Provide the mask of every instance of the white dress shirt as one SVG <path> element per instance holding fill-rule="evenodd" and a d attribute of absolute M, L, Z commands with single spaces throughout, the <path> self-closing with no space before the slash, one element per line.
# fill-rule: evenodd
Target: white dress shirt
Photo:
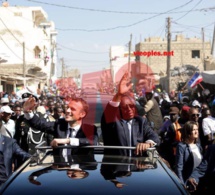
<path fill-rule="evenodd" d="M 11 119 L 10 118 L 6 124 L 2 119 L 2 126 L 0 130 L 0 132 L 4 135 L 8 137 L 10 137 L 12 136 L 13 139 L 15 132 L 15 124 L 14 120 Z M 10 133 L 12 135 L 10 136 L 9 133 L 5 130 L 7 129 Z"/>

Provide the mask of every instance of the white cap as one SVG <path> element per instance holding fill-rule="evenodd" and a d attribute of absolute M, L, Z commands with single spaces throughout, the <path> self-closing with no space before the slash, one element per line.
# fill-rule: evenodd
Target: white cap
<path fill-rule="evenodd" d="M 192 103 L 192 106 L 196 107 L 195 106 L 201 107 L 200 103 L 196 100 L 195 99 Z"/>
<path fill-rule="evenodd" d="M 9 103 L 9 99 L 7 98 L 3 98 L 5 97 L 1 98 L 1 104 L 5 103 Z"/>
<path fill-rule="evenodd" d="M 3 112 L 12 114 L 13 112 L 9 106 L 2 106 L 0 112 L 3 113 Z"/>

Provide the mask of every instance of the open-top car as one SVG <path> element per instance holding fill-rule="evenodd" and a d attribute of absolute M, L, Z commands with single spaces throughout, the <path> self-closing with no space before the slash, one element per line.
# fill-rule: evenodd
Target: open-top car
<path fill-rule="evenodd" d="M 155 148 L 150 148 L 143 157 L 130 157 L 122 156 L 104 155 L 102 150 L 107 148 L 124 149 L 136 149 L 133 147 L 123 147 L 101 146 L 85 146 L 82 148 L 94 148 L 94 154 L 90 155 L 70 155 L 66 157 L 55 155 L 50 146 L 37 146 L 37 155 L 33 157 L 26 162 L 15 172 L 11 176 L 0 189 L 0 194 L 8 195 L 15 194 L 64 194 L 137 194 L 189 194 L 186 190 L 172 170 L 168 166 L 158 154 Z M 71 146 L 62 147 L 66 149 Z"/>

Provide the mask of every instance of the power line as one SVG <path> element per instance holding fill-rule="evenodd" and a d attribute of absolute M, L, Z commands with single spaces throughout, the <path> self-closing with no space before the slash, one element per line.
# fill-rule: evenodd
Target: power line
<path fill-rule="evenodd" d="M 142 14 L 162 14 L 158 12 L 134 12 L 128 11 L 130 12 L 125 11 L 121 11 L 105 10 L 99 9 L 87 8 L 77 7 L 65 5 L 59 4 L 49 3 L 40 1 L 30 0 L 26 0 L 26 1 L 42 4 L 53 6 L 65 8 L 74 9 L 83 11 L 100 12 L 106 13 L 123 14 L 139 14 L 137 15 Z M 193 1 L 195 0 L 191 0 L 186 3 L 176 8 L 178 9 L 183 7 L 189 4 Z M 177 13 L 179 12 L 174 12 Z M 202 10 L 204 10 L 203 8 Z M 199 9 L 198 11 L 200 11 Z M 184 12 L 186 12 L 185 10 Z"/>
<path fill-rule="evenodd" d="M 89 63 L 87 62 L 99 63 L 103 63 L 107 61 L 100 61 L 90 60 L 76 59 L 72 59 L 66 58 L 70 61 L 76 61 Z"/>
<path fill-rule="evenodd" d="M 4 40 L 1 35 L 0 38 L 10 51 L 18 58 L 22 60 L 24 60 L 18 56 L 8 45 Z"/>
<path fill-rule="evenodd" d="M 205 22 L 204 25 L 206 26 L 204 26 L 200 24 L 199 24 L 195 26 L 189 25 L 181 24 L 177 22 L 173 21 L 172 23 L 176 24 L 177 25 L 186 26 L 184 27 L 198 28 L 198 29 L 203 26 L 203 28 L 205 28 L 214 24 L 214 22 L 212 22 L 208 24 L 205 25 Z M 200 26 L 200 27 L 199 28 L 199 26 Z"/>
<path fill-rule="evenodd" d="M 190 1 L 182 5 L 169 10 L 155 15 L 144 19 L 134 23 L 127 25 L 118 26 L 109 28 L 101 29 L 91 29 L 93 30 L 86 29 L 68 29 L 56 28 L 57 30 L 62 31 L 79 31 L 88 32 L 103 31 L 107 31 L 123 28 L 127 28 L 133 26 L 134 26 L 143 22 L 165 14 L 170 13 L 175 10 L 183 7 L 193 1 L 193 0 Z M 189 9 L 188 13 L 190 11 Z"/>
<path fill-rule="evenodd" d="M 174 21 L 177 21 L 181 19 L 187 15 L 196 7 L 203 1 L 201 0 L 198 2 L 197 3 L 192 9 L 191 9 L 186 13 Z"/>
<path fill-rule="evenodd" d="M 57 45 L 61 46 L 63 48 L 76 52 L 84 53 L 89 54 L 106 54 L 110 52 L 90 52 L 78 50 L 73 49 L 62 45 L 58 43 Z"/>
<path fill-rule="evenodd" d="M 8 31 L 14 38 L 22 47 L 23 43 L 18 39 L 17 38 L 6 25 L 2 19 L 0 17 L 0 20 L 6 28 Z M 31 53 L 33 53 L 32 50 L 31 50 L 27 48 L 26 49 Z"/>
<path fill-rule="evenodd" d="M 129 14 L 140 15 L 144 15 L 161 14 L 160 12 L 145 12 L 123 11 L 104 10 L 100 9 L 86 8 L 70 6 L 66 5 L 50 3 L 46 2 L 31 0 L 25 0 L 27 1 L 36 3 L 40 4 L 44 4 L 46 5 L 58 7 L 72 9 L 84 11 L 99 12 L 107 13 L 120 14 Z M 203 8 L 194 10 L 192 11 L 206 11 L 210 10 L 215 9 L 215 7 L 211 7 L 207 8 Z M 179 7 L 180 8 L 181 8 L 191 3 L 194 0 L 190 0 L 190 1 Z M 174 14 L 175 14 L 187 12 L 188 11 L 180 11 L 176 12 L 170 12 Z"/>
<path fill-rule="evenodd" d="M 186 30 L 182 30 L 185 32 L 189 30 L 190 31 L 196 33 L 200 35 L 201 33 L 198 31 L 192 29 L 190 28 L 195 28 L 200 29 L 200 27 L 191 26 L 177 23 L 178 22 L 173 22 L 173 24 L 180 26 L 184 29 Z M 206 36 L 210 38 L 212 37 L 209 35 L 204 35 Z M 214 22 L 208 25 L 205 26 L 210 26 L 210 25 L 214 24 Z M 204 29 L 204 26 L 203 27 Z"/>

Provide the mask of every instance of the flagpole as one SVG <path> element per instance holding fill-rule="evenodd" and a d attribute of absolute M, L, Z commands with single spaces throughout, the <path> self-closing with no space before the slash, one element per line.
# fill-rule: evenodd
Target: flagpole
<path fill-rule="evenodd" d="M 199 84 L 203 91 L 204 89 L 204 87 L 199 83 L 198 82 L 198 86 Z"/>

